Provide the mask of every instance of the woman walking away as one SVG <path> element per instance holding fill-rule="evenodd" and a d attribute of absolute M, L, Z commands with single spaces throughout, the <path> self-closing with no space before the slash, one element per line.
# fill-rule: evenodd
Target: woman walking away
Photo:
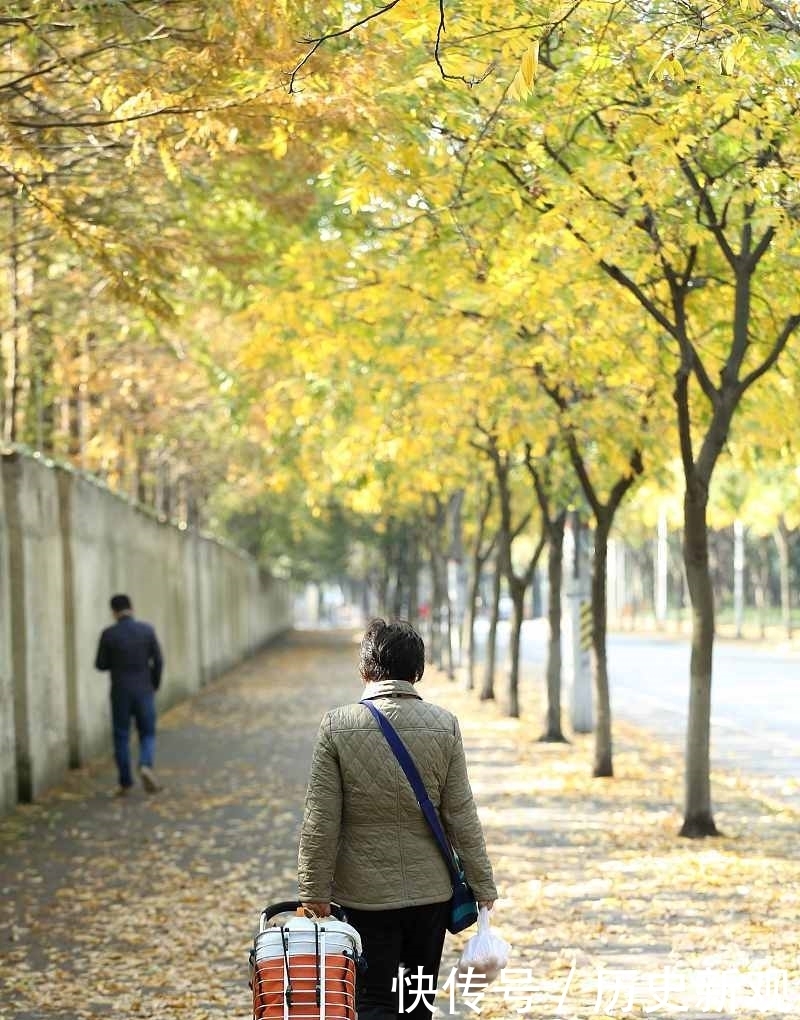
<path fill-rule="evenodd" d="M 329 916 L 331 900 L 342 905 L 361 937 L 367 966 L 359 972 L 356 1003 L 359 1020 L 393 1020 L 401 1014 L 399 967 L 406 976 L 402 1016 L 430 1020 L 453 889 L 450 872 L 408 780 L 370 709 L 360 702 L 333 709 L 322 720 L 313 755 L 300 840 L 298 878 L 300 901 L 318 916 Z M 369 624 L 360 647 L 360 674 L 365 685 L 361 701 L 372 703 L 390 722 L 410 754 L 480 905 L 491 908 L 498 895 L 469 781 L 458 720 L 450 711 L 423 700 L 416 688 L 423 675 L 425 654 L 422 638 L 409 623 L 375 620 Z"/>

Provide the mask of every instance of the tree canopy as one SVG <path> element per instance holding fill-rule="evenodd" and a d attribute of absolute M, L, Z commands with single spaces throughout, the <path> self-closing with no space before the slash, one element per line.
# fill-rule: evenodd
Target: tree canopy
<path fill-rule="evenodd" d="M 195 4 L 172 0 L 127 0 L 123 3 L 12 4 L 0 16 L 0 212 L 5 228 L 2 312 L 3 437 L 69 459 L 170 517 L 225 528 L 250 549 L 305 577 L 347 569 L 346 545 L 369 539 L 385 550 L 439 528 L 446 508 L 467 514 L 466 534 L 503 526 L 534 547 L 571 506 L 591 510 L 604 542 L 622 498 L 642 476 L 645 486 L 627 514 L 652 523 L 668 489 L 682 488 L 684 561 L 696 619 L 691 683 L 707 709 L 714 610 L 708 562 L 708 524 L 750 513 L 755 528 L 784 537 L 796 527 L 800 211 L 800 32 L 795 10 L 771 0 L 722 0 L 698 9 L 678 1 L 538 4 L 485 0 L 335 4 L 256 0 Z M 481 526 L 488 450 L 509 475 L 518 517 L 499 501 Z M 699 830 L 713 828 L 706 790 L 688 813 Z M 520 564 L 501 541 L 509 584 Z M 704 762 L 702 724 L 692 738 Z"/>

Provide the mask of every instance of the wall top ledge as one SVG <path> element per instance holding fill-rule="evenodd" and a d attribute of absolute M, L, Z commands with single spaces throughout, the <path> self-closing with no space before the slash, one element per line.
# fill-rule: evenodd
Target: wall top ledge
<path fill-rule="evenodd" d="M 48 469 L 66 474 L 87 483 L 160 525 L 192 535 L 204 541 L 218 546 L 238 556 L 244 561 L 252 561 L 261 569 L 274 576 L 268 565 L 256 562 L 247 552 L 226 539 L 204 530 L 189 525 L 185 522 L 171 519 L 125 494 L 112 489 L 108 484 L 94 475 L 65 461 L 54 459 L 35 449 L 22 444 L 0 445 L 0 458 L 12 464 L 29 460 Z"/>

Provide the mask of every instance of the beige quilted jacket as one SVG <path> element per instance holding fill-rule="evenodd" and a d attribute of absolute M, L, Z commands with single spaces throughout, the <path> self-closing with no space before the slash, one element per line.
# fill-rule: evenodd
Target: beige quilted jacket
<path fill-rule="evenodd" d="M 300 841 L 298 874 L 299 898 L 304 901 L 335 902 L 358 909 L 389 909 L 449 900 L 452 888 L 447 867 L 405 777 L 374 718 L 365 706 L 355 703 L 330 710 L 322 720 L 312 760 Z M 497 898 L 497 894 L 469 781 L 458 721 L 451 712 L 421 699 L 411 682 L 387 681 L 365 687 L 363 696 L 371 698 L 392 723 L 410 752 L 451 841 L 460 856 L 467 877 L 478 900 Z"/>

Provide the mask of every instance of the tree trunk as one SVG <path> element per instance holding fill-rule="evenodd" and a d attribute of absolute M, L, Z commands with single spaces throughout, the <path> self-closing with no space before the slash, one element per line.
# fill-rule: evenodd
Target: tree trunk
<path fill-rule="evenodd" d="M 707 489 L 696 482 L 688 482 L 684 498 L 684 563 L 693 612 L 693 622 L 690 667 L 690 696 L 686 751 L 685 812 L 680 835 L 693 838 L 717 835 L 718 831 L 713 820 L 710 785 L 710 727 L 712 664 L 715 617 L 713 590 L 709 568 L 707 511 Z"/>
<path fill-rule="evenodd" d="M 786 523 L 785 519 L 782 514 L 773 535 L 778 550 L 781 602 L 781 610 L 782 624 L 786 638 L 791 639 L 793 633 L 791 603 L 791 590 L 790 573 L 791 569 L 790 548 L 790 540 L 791 532 Z"/>
<path fill-rule="evenodd" d="M 548 569 L 549 591 L 548 617 L 549 631 L 546 672 L 547 684 L 547 705 L 546 728 L 539 740 L 546 742 L 567 742 L 562 730 L 561 711 L 562 647 L 561 638 L 561 608 L 563 573 L 563 547 L 566 511 L 563 511 L 548 528 Z"/>
<path fill-rule="evenodd" d="M 465 629 L 466 661 L 466 675 L 465 686 L 468 691 L 474 689 L 475 655 L 475 623 L 477 612 L 477 604 L 480 586 L 482 564 L 479 552 L 475 551 L 472 558 L 472 569 L 466 609 Z"/>
<path fill-rule="evenodd" d="M 196 530 L 200 529 L 202 522 L 202 517 L 200 499 L 194 488 L 190 483 L 189 491 L 187 497 L 187 525 Z M 365 584 L 365 598 L 367 591 L 367 587 Z"/>
<path fill-rule="evenodd" d="M 393 573 L 394 581 L 392 589 L 391 608 L 392 616 L 395 620 L 403 617 L 404 594 L 404 571 L 403 564 L 395 557 Z"/>
<path fill-rule="evenodd" d="M 90 375 L 90 356 L 89 349 L 92 335 L 80 335 L 71 348 L 72 359 L 70 364 L 67 406 L 68 422 L 67 432 L 68 454 L 73 463 L 81 468 L 87 467 L 86 454 L 89 437 L 89 408 L 88 391 Z M 154 509 L 158 510 L 157 493 L 158 489 L 157 462 L 153 459 L 152 497 L 147 501 Z"/>
<path fill-rule="evenodd" d="M 463 527 L 462 517 L 463 513 L 464 490 L 460 489 L 451 497 L 448 507 L 448 515 L 450 534 L 447 563 L 448 611 L 448 675 L 450 679 L 455 679 L 456 666 L 460 666 L 463 659 L 462 638 L 465 620 L 466 600 L 464 568 Z M 452 564 L 453 594 L 452 598 L 450 585 L 451 573 Z"/>
<path fill-rule="evenodd" d="M 744 585 L 746 560 L 745 541 L 745 530 L 744 523 L 738 518 L 733 524 L 734 546 L 733 556 L 734 578 L 733 597 L 735 634 L 737 638 L 741 638 L 743 634 L 745 599 Z"/>
<path fill-rule="evenodd" d="M 495 698 L 494 687 L 494 681 L 496 660 L 497 633 L 499 614 L 499 605 L 501 592 L 502 570 L 499 551 L 495 560 L 493 578 L 491 612 L 489 629 L 487 639 L 486 664 L 483 684 L 480 696 L 481 700 L 491 700 Z"/>
<path fill-rule="evenodd" d="M 452 601 L 450 594 L 449 578 L 447 575 L 447 569 L 449 565 L 445 560 L 446 573 L 445 571 L 445 638 L 446 658 L 447 676 L 450 681 L 455 679 L 454 643 L 453 639 L 454 635 L 454 617 Z"/>
<path fill-rule="evenodd" d="M 513 604 L 513 611 L 511 623 L 510 638 L 508 689 L 508 715 L 513 718 L 519 718 L 520 714 L 519 703 L 519 681 L 521 630 L 523 619 L 526 586 L 515 580 L 509 583 Z"/>
<path fill-rule="evenodd" d="M 389 574 L 385 562 L 380 572 L 378 584 L 378 592 L 379 612 L 383 615 L 387 614 L 387 609 L 389 594 Z"/>
<path fill-rule="evenodd" d="M 39 451 L 45 450 L 48 437 L 45 430 L 45 409 L 46 391 L 52 386 L 52 349 L 42 325 L 46 320 L 43 307 L 38 307 L 36 289 L 38 281 L 36 273 L 39 263 L 34 255 L 20 268 L 21 280 L 20 288 L 21 316 L 20 325 L 25 373 L 22 404 L 21 437 L 24 443 Z"/>
<path fill-rule="evenodd" d="M 40 323 L 36 327 L 34 352 L 35 350 L 35 424 L 36 448 L 48 455 L 53 454 L 55 448 L 56 410 L 53 391 L 53 382 L 54 362 L 52 337 Z"/>
<path fill-rule="evenodd" d="M 666 626 L 668 615 L 668 581 L 669 577 L 668 562 L 668 524 L 666 512 L 663 507 L 659 511 L 657 527 L 655 565 L 655 577 L 654 606 L 656 625 L 658 629 L 662 629 Z"/>
<path fill-rule="evenodd" d="M 172 467 L 169 459 L 165 458 L 162 465 L 161 502 L 161 511 L 165 518 L 169 521 L 173 519 L 175 508 L 175 496 Z"/>
<path fill-rule="evenodd" d="M 766 636 L 767 621 L 766 616 L 769 600 L 770 570 L 768 539 L 759 538 L 757 545 L 757 568 L 754 586 L 754 599 L 758 616 L 759 634 L 762 641 Z"/>
<path fill-rule="evenodd" d="M 381 538 L 380 547 L 380 562 L 379 567 L 380 573 L 378 585 L 379 611 L 383 617 L 391 616 L 393 558 L 392 551 L 394 521 L 390 518 L 386 524 L 386 528 Z"/>
<path fill-rule="evenodd" d="M 410 560 L 411 547 L 413 543 L 407 525 L 403 523 L 397 523 L 393 530 L 393 535 L 390 547 L 392 568 L 393 583 L 391 598 L 391 611 L 393 619 L 400 619 L 407 618 Z"/>
<path fill-rule="evenodd" d="M 118 493 L 124 491 L 127 471 L 126 447 L 125 430 L 121 427 L 117 430 L 116 439 L 116 459 L 114 471 L 115 476 L 112 486 Z M 188 507 L 187 509 L 186 519 L 188 523 Z"/>
<path fill-rule="evenodd" d="M 10 325 L 10 344 L 8 350 L 8 362 L 6 366 L 5 393 L 5 419 L 3 425 L 3 439 L 8 445 L 17 442 L 22 388 L 21 342 L 22 318 L 20 283 L 20 259 L 18 229 L 18 209 L 16 197 L 11 199 L 11 228 L 10 249 L 8 259 L 8 274 Z"/>
<path fill-rule="evenodd" d="M 478 517 L 478 526 L 472 552 L 471 575 L 465 611 L 463 642 L 467 651 L 466 668 L 466 689 L 471 691 L 474 687 L 475 657 L 475 624 L 480 587 L 484 567 L 496 543 L 496 537 L 484 548 L 484 539 L 487 521 L 491 510 L 494 496 L 494 489 L 490 481 L 485 486 L 483 499 Z"/>
<path fill-rule="evenodd" d="M 418 583 L 419 565 L 419 540 L 418 533 L 415 528 L 410 534 L 410 545 L 408 577 L 408 619 L 416 626 L 419 620 L 419 587 Z"/>
<path fill-rule="evenodd" d="M 588 475 L 573 432 L 567 434 L 569 452 L 584 493 L 591 506 L 595 520 L 595 532 L 592 577 L 592 668 L 597 705 L 595 752 L 593 774 L 596 778 L 613 776 L 610 701 L 606 641 L 607 617 L 607 573 L 608 539 L 615 514 L 624 497 L 644 468 L 641 451 L 634 448 L 629 459 L 630 473 L 621 476 L 613 486 L 606 504 L 601 503 Z"/>
<path fill-rule="evenodd" d="M 442 589 L 441 552 L 439 545 L 438 528 L 432 535 L 431 558 L 432 591 L 431 606 L 431 659 L 438 668 L 442 668 L 443 660 L 442 619 L 443 593 Z"/>
<path fill-rule="evenodd" d="M 607 619 L 606 593 L 608 541 L 613 514 L 607 511 L 596 518 L 591 586 L 592 596 L 592 660 L 596 699 L 597 717 L 595 735 L 595 754 L 593 772 L 594 777 L 613 777 L 611 712 L 606 641 Z"/>
<path fill-rule="evenodd" d="M 139 434 L 136 450 L 136 469 L 135 473 L 136 489 L 135 499 L 142 505 L 147 505 L 149 501 L 148 494 L 148 487 L 146 475 L 148 470 L 148 458 L 144 446 L 145 440 L 143 434 Z"/>

